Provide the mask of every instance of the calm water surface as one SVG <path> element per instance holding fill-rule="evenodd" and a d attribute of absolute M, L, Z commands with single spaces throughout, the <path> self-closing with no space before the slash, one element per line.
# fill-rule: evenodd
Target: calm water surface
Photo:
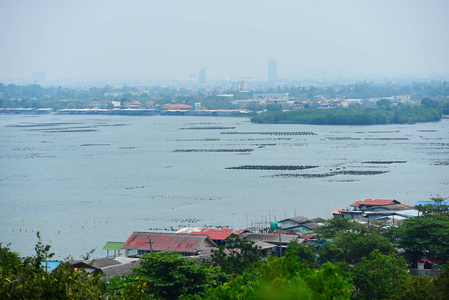
<path fill-rule="evenodd" d="M 449 120 L 412 125 L 351 126 L 272 125 L 252 124 L 245 118 L 193 117 L 154 116 L 150 117 L 26 115 L 0 115 L 0 242 L 23 255 L 33 254 L 37 231 L 41 232 L 44 242 L 49 242 L 58 259 L 71 255 L 76 259 L 92 249 L 97 249 L 93 256 L 105 256 L 101 249 L 107 241 L 125 241 L 133 231 L 164 230 L 176 230 L 181 226 L 230 226 L 242 228 L 250 226 L 255 222 L 277 220 L 296 215 L 329 218 L 333 209 L 347 208 L 352 202 L 369 198 L 393 198 L 410 205 L 437 195 L 447 197 L 449 189 Z M 268 166 L 317 166 L 307 170 L 254 170 L 226 169 L 245 165 Z"/>

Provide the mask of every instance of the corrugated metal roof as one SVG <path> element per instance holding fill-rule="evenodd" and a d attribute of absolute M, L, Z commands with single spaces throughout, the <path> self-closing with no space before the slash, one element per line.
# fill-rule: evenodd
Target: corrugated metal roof
<path fill-rule="evenodd" d="M 121 246 L 122 247 L 124 243 L 122 242 L 107 242 L 103 248 L 102 250 L 121 250 Z"/>
<path fill-rule="evenodd" d="M 311 230 L 315 229 L 321 226 L 316 223 L 312 222 L 307 222 L 300 225 Z"/>
<path fill-rule="evenodd" d="M 304 239 L 310 239 L 314 237 L 313 235 L 306 235 L 300 234 L 299 236 Z"/>
<path fill-rule="evenodd" d="M 310 222 L 317 223 L 322 223 L 326 221 L 326 220 L 320 217 L 315 218 L 309 219 Z"/>
<path fill-rule="evenodd" d="M 98 269 L 109 266 L 115 265 L 119 265 L 121 263 L 111 258 L 97 258 L 99 259 L 91 260 L 85 260 L 83 261 L 79 260 L 75 260 L 69 261 L 70 266 L 80 268 L 84 268 L 84 269 L 88 268 L 95 269 L 93 270 Z"/>
<path fill-rule="evenodd" d="M 354 203 L 349 206 L 355 207 L 358 207 L 362 205 L 383 205 L 400 204 L 400 202 L 394 199 L 366 199 L 362 201 L 357 201 Z"/>
<path fill-rule="evenodd" d="M 399 216 L 408 217 L 406 218 L 414 217 L 418 217 L 419 215 L 419 211 L 412 209 L 410 210 L 405 210 L 397 211 L 396 210 L 395 215 Z"/>
<path fill-rule="evenodd" d="M 97 259 L 84 261 L 84 263 L 85 263 L 95 268 L 101 268 L 114 265 L 118 265 L 121 263 L 111 258 L 99 258 Z"/>
<path fill-rule="evenodd" d="M 281 238 L 281 243 L 288 243 L 293 240 L 298 240 L 299 244 L 300 243 L 304 240 L 300 238 L 297 236 L 299 235 L 282 234 L 258 233 L 243 233 L 241 236 L 249 241 L 261 241 L 269 243 L 279 243 L 279 235 Z"/>
<path fill-rule="evenodd" d="M 310 222 L 307 222 L 293 226 L 285 228 L 282 229 L 287 230 L 293 230 L 294 232 L 303 230 L 303 228 L 310 230 L 308 231 L 313 230 L 321 226 L 316 223 Z"/>
<path fill-rule="evenodd" d="M 413 209 L 413 206 L 411 206 L 403 204 L 392 204 L 390 205 L 384 205 L 383 208 L 387 210 L 406 210 Z"/>
<path fill-rule="evenodd" d="M 186 227 L 181 229 L 176 233 L 182 234 L 186 234 L 207 235 L 210 239 L 215 240 L 224 240 L 227 238 L 232 234 L 240 235 L 241 233 L 245 231 L 245 229 L 220 228 L 192 228 Z"/>
<path fill-rule="evenodd" d="M 126 275 L 128 275 L 132 273 L 132 269 L 136 268 L 140 263 L 140 261 L 136 261 L 132 262 L 123 264 L 110 266 L 102 268 L 101 270 L 106 276 L 111 277 Z"/>
<path fill-rule="evenodd" d="M 124 249 L 130 249 L 151 251 L 160 251 L 183 252 L 194 253 L 201 250 L 206 246 L 215 245 L 207 235 L 194 235 L 171 233 L 161 233 L 139 232 L 133 232 L 131 235 L 121 248 Z M 149 245 L 151 240 L 151 246 Z"/>
<path fill-rule="evenodd" d="M 110 277 L 117 276 L 126 275 L 132 273 L 131 269 L 136 267 L 140 264 L 140 260 L 122 257 L 118 257 L 114 259 L 112 258 L 97 258 L 99 259 L 80 261 L 82 260 L 74 260 L 69 262 L 70 266 L 77 268 L 81 268 L 85 270 L 90 273 L 100 270 L 106 275 Z"/>
<path fill-rule="evenodd" d="M 280 221 L 281 222 L 287 221 L 290 220 L 300 224 L 304 223 L 310 220 L 307 219 L 307 218 L 299 216 L 295 216 L 295 217 L 290 218 Z"/>
<path fill-rule="evenodd" d="M 263 241 L 257 241 L 253 243 L 257 246 L 262 250 L 266 249 L 270 249 L 277 246 Z"/>

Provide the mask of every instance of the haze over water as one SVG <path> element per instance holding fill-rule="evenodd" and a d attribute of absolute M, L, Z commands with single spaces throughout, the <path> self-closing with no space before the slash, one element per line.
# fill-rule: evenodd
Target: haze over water
<path fill-rule="evenodd" d="M 244 228 L 257 221 L 273 221 L 296 215 L 329 218 L 333 209 L 347 208 L 353 202 L 367 198 L 393 198 L 412 206 L 417 200 L 427 200 L 433 195 L 447 196 L 449 181 L 449 120 L 411 125 L 353 126 L 276 125 L 251 124 L 247 118 L 185 117 L 60 116 L 56 115 L 29 116 L 23 115 L 1 115 L 0 123 L 0 243 L 11 243 L 11 248 L 23 255 L 33 254 L 37 230 L 41 231 L 44 241 L 50 243 L 58 259 L 72 255 L 75 259 L 95 248 L 94 256 L 105 256 L 101 249 L 107 241 L 125 241 L 133 231 L 176 230 L 181 226 L 229 226 Z M 245 165 L 270 166 L 318 166 L 307 170 L 254 170 L 226 169 Z"/>
<path fill-rule="evenodd" d="M 310 1 L 286 0 L 276 2 L 263 0 L 192 1 L 174 0 L 169 1 L 147 0 L 122 1 L 118 0 L 76 1 L 47 0 L 43 1 L 22 0 L 18 1 L 0 1 L 0 66 L 0 81 L 17 82 L 29 82 L 34 72 L 40 71 L 47 76 L 40 84 L 74 82 L 104 81 L 129 82 L 160 78 L 171 79 L 182 79 L 194 77 L 200 68 L 206 68 L 208 78 L 250 78 L 267 79 L 267 64 L 269 59 L 278 59 L 278 77 L 301 81 L 310 78 L 333 80 L 343 77 L 371 80 L 393 76 L 413 77 L 417 75 L 446 74 L 449 67 L 449 37 L 448 0 L 352 0 L 338 1 L 332 0 Z"/>

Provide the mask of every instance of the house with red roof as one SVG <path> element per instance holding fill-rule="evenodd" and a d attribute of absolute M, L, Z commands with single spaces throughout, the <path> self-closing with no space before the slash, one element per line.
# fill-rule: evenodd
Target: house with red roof
<path fill-rule="evenodd" d="M 442 272 L 443 274 L 443 269 L 441 268 L 434 268 L 439 265 L 440 265 L 444 262 L 440 260 L 435 258 L 427 257 L 423 257 L 415 262 L 417 267 L 416 269 L 412 268 L 409 270 L 414 274 L 422 276 L 438 277 Z"/>
<path fill-rule="evenodd" d="M 164 106 L 164 109 L 169 110 L 188 110 L 192 109 L 192 107 L 191 105 L 181 104 L 169 104 Z"/>
<path fill-rule="evenodd" d="M 437 264 L 441 264 L 442 262 L 441 260 L 434 258 L 426 257 L 420 258 L 422 259 L 417 260 L 417 269 L 421 270 L 426 269 L 431 269 L 433 265 Z"/>
<path fill-rule="evenodd" d="M 369 223 L 371 222 L 378 223 L 391 223 L 393 224 L 398 221 L 408 218 L 415 217 L 418 215 L 418 211 L 411 206 L 403 204 L 394 199 L 367 199 L 363 200 L 357 201 L 350 205 L 354 210 L 344 209 L 337 209 L 331 212 L 335 217 L 350 218 Z"/>
<path fill-rule="evenodd" d="M 199 234 L 191 235 L 187 234 L 169 233 L 137 232 L 133 232 L 124 244 L 121 249 L 125 250 L 125 257 L 138 257 L 146 253 L 155 252 L 161 252 L 165 251 L 172 252 L 178 252 L 184 256 L 197 256 L 202 255 L 207 256 L 212 248 L 216 248 L 216 244 L 206 235 Z"/>
<path fill-rule="evenodd" d="M 390 205 L 397 204 L 401 204 L 400 202 L 394 199 L 364 199 L 366 200 L 357 201 L 349 206 L 354 207 L 354 210 L 366 210 L 375 207 Z"/>
<path fill-rule="evenodd" d="M 135 100 L 131 101 L 123 102 L 122 106 L 126 108 L 140 108 L 142 104 L 141 103 L 140 101 Z"/>
<path fill-rule="evenodd" d="M 180 229 L 177 233 L 182 234 L 206 235 L 218 246 L 225 246 L 227 238 L 232 235 L 239 235 L 242 233 L 248 231 L 245 229 L 219 228 L 199 228 L 185 227 Z"/>

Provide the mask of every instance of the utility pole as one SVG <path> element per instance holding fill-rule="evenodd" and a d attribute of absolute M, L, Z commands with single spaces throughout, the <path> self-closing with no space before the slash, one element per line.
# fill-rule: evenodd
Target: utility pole
<path fill-rule="evenodd" d="M 281 235 L 279 232 L 279 259 L 281 256 L 282 247 L 281 242 Z"/>
<path fill-rule="evenodd" d="M 152 246 L 152 241 L 150 236 L 148 239 L 148 241 L 150 248 L 150 253 L 154 252 L 153 251 Z"/>

